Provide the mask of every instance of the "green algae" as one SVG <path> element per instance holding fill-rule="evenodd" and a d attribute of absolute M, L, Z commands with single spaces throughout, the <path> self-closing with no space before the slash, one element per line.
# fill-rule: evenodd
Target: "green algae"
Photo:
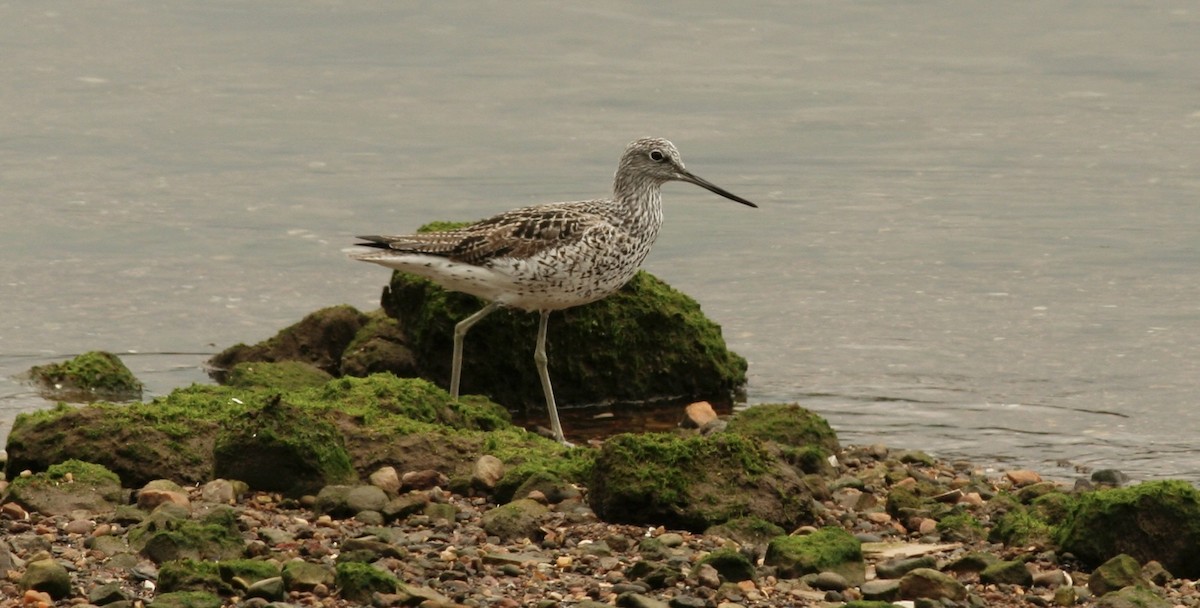
<path fill-rule="evenodd" d="M 404 588 L 403 584 L 395 577 L 368 564 L 359 562 L 339 562 L 336 567 L 336 584 L 339 588 L 342 598 L 366 603 L 370 602 L 373 593 L 394 593 Z"/>
<path fill-rule="evenodd" d="M 30 375 L 49 395 L 55 395 L 71 400 L 91 401 L 97 398 L 106 398 L 124 400 L 140 398 L 143 388 L 142 384 L 115 354 L 101 351 L 90 351 L 66 361 L 31 368 Z"/>
<path fill-rule="evenodd" d="M 1055 538 L 1063 550 L 1072 552 L 1084 562 L 1095 565 L 1122 553 L 1130 555 L 1142 563 L 1156 559 L 1174 575 L 1191 578 L 1200 577 L 1200 492 L 1188 482 L 1177 480 L 1147 482 L 1124 488 L 1100 490 L 1079 495 L 1068 510 L 1065 520 L 1056 530 Z"/>
<path fill-rule="evenodd" d="M 780 525 L 791 526 L 811 519 L 811 497 L 794 471 L 776 458 L 759 443 L 737 434 L 718 433 L 710 436 L 681 437 L 665 434 L 624 434 L 607 439 L 596 458 L 589 484 L 589 502 L 598 515 L 607 521 L 634 524 L 653 523 L 698 530 L 739 517 L 757 516 Z"/>
<path fill-rule="evenodd" d="M 863 555 L 860 542 L 848 532 L 840 528 L 832 527 L 824 527 L 810 534 L 802 536 L 781 536 L 771 540 L 764 556 L 764 565 L 776 566 L 781 577 L 792 578 L 828 570 L 832 570 L 846 575 L 848 571 L 852 574 L 846 578 L 853 580 L 852 576 L 863 568 Z"/>
<path fill-rule="evenodd" d="M 823 417 L 796 404 L 758 404 L 741 411 L 728 422 L 727 431 L 740 434 L 763 441 L 773 441 L 781 445 L 797 447 L 816 446 L 831 454 L 840 450 L 836 433 Z"/>
<path fill-rule="evenodd" d="M 233 387 L 244 388 L 260 387 L 288 391 L 323 385 L 333 378 L 330 374 L 310 364 L 301 361 L 255 362 L 248 361 L 236 364 L 229 372 L 226 384 Z"/>
<path fill-rule="evenodd" d="M 70 459 L 49 467 L 44 472 L 30 476 L 17 476 L 10 482 L 10 487 L 17 490 L 42 485 L 47 485 L 62 488 L 81 487 L 104 485 L 114 485 L 119 487 L 121 482 L 119 476 L 101 465 L 74 459 Z"/>

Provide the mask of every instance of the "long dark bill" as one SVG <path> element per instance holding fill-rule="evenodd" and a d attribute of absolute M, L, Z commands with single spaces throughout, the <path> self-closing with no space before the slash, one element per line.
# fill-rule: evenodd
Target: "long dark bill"
<path fill-rule="evenodd" d="M 685 170 L 681 170 L 680 174 L 683 178 L 683 180 L 701 187 L 730 200 L 752 207 L 757 208 L 758 206 L 752 202 L 727 191 L 720 187 Z"/>

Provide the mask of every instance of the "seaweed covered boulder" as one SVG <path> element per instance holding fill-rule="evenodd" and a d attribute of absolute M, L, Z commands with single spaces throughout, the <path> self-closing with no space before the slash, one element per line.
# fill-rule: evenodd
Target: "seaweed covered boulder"
<path fill-rule="evenodd" d="M 1156 560 L 1174 575 L 1192 578 L 1200 577 L 1200 491 L 1185 481 L 1169 480 L 1146 482 L 1125 488 L 1100 490 L 1081 495 L 1070 507 L 1056 537 L 1063 550 L 1069 551 L 1085 562 L 1095 566 L 1120 554 L 1127 554 L 1142 563 Z"/>
<path fill-rule="evenodd" d="M 769 441 L 777 445 L 785 459 L 807 473 L 822 472 L 828 468 L 828 457 L 840 449 L 836 434 L 826 420 L 817 414 L 796 404 L 759 404 L 739 412 L 730 420 L 726 430 L 759 441 Z"/>
<path fill-rule="evenodd" d="M 797 578 L 804 575 L 825 572 L 836 572 L 856 586 L 865 581 L 865 565 L 860 542 L 848 532 L 840 528 L 826 527 L 807 535 L 777 537 L 768 544 L 764 559 L 764 565 L 775 567 L 779 578 Z"/>
<path fill-rule="evenodd" d="M 551 317 L 546 343 L 559 406 L 582 405 L 604 402 L 638 403 L 660 400 L 731 402 L 734 392 L 745 384 L 746 360 L 727 349 L 719 326 L 703 315 L 697 302 L 647 273 L 641 271 L 626 286 L 604 300 L 554 313 Z M 495 313 L 471 329 L 464 352 L 462 392 L 483 394 L 511 408 L 541 412 L 545 402 L 533 360 L 538 315 L 508 310 Z M 483 301 L 466 294 L 447 292 L 428 280 L 396 271 L 382 298 L 383 309 L 402 325 L 424 376 L 445 387 L 449 380 L 454 324 L 485 306 Z"/>
<path fill-rule="evenodd" d="M 213 452 L 214 474 L 219 477 L 244 481 L 255 489 L 281 492 L 290 497 L 316 492 L 325 485 L 347 483 L 357 478 L 340 433 L 333 423 L 318 413 L 283 402 L 281 396 L 276 395 L 223 425 L 216 438 Z"/>
<path fill-rule="evenodd" d="M 59 399 L 76 402 L 87 402 L 103 399 L 119 401 L 135 400 L 141 398 L 143 385 L 115 354 L 101 351 L 93 351 L 82 354 L 64 362 L 31 367 L 29 374 L 41 393 L 48 399 Z"/>
<path fill-rule="evenodd" d="M 813 521 L 812 497 L 793 468 L 759 443 L 733 433 L 718 433 L 713 435 L 682 437 L 666 434 L 623 434 L 606 441 L 596 458 L 589 487 L 589 502 L 599 517 L 608 522 L 666 526 L 698 531 L 737 518 L 751 516 L 788 528 Z"/>
<path fill-rule="evenodd" d="M 359 331 L 369 323 L 370 317 L 348 304 L 321 309 L 306 316 L 300 321 L 280 331 L 273 337 L 254 345 L 238 344 L 226 349 L 209 360 L 213 377 L 220 382 L 225 382 L 229 371 L 238 363 L 251 362 L 303 361 L 332 375 L 340 375 L 342 357 L 347 348 L 355 339 Z"/>
<path fill-rule="evenodd" d="M 117 506 L 127 502 L 127 496 L 122 491 L 120 478 L 103 466 L 72 459 L 49 467 L 46 471 L 29 476 L 17 476 L 8 487 L 4 500 L 18 503 L 30 510 L 49 516 L 68 514 L 76 510 L 84 510 L 94 513 L 105 513 L 114 511 Z"/>
<path fill-rule="evenodd" d="M 62 406 L 17 416 L 8 439 L 8 471 L 43 471 L 52 465 L 73 458 L 106 466 L 132 488 L 156 479 L 169 479 L 181 484 L 203 483 L 217 476 L 248 481 L 256 488 L 294 493 L 308 491 L 323 483 L 347 483 L 387 465 L 403 470 L 436 470 L 450 477 L 468 478 L 475 461 L 486 452 L 510 466 L 516 485 L 541 463 L 572 463 L 577 459 L 561 459 L 565 447 L 512 425 L 506 409 L 482 397 L 471 396 L 455 401 L 443 390 L 424 380 L 379 373 L 365 378 L 339 378 L 318 386 L 288 390 L 201 385 L 178 389 L 153 401 L 122 405 L 101 402 L 80 407 Z"/>

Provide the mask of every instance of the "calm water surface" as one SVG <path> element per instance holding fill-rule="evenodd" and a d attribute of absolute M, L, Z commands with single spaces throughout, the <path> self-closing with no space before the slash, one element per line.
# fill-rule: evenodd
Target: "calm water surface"
<path fill-rule="evenodd" d="M 347 261 L 339 251 L 355 234 L 409 230 L 430 219 L 477 219 L 517 205 L 602 196 L 626 141 L 646 134 L 672 138 L 693 171 L 762 205 L 750 211 L 683 184 L 666 186 L 666 225 L 647 268 L 698 299 L 750 363 L 749 401 L 798 401 L 828 416 L 845 443 L 880 442 L 1003 466 L 1030 466 L 1069 477 L 1073 465 L 1120 468 L 1137 478 L 1200 478 L 1200 146 L 1200 11 L 1192 2 L 1005 4 L 945 0 L 908 4 L 860 2 L 690 3 L 677 10 L 631 2 L 595 2 L 582 9 L 553 3 L 222 2 L 154 4 L 51 1 L 0 6 L 0 322 L 0 440 L 17 413 L 48 406 L 12 375 L 92 348 L 119 352 L 155 395 L 205 378 L 200 363 L 228 344 L 261 340 L 315 308 L 345 302 L 372 309 L 388 271 Z"/>

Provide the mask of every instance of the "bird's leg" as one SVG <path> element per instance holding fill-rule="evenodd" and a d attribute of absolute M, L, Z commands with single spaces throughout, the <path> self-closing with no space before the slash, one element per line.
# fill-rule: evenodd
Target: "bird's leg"
<path fill-rule="evenodd" d="M 534 356 L 536 365 L 544 392 L 550 419 L 551 428 L 555 439 L 565 445 L 571 445 L 565 439 L 559 419 L 551 382 L 548 372 L 548 358 L 545 347 L 548 320 L 550 311 L 543 309 L 540 313 L 540 320 L 536 347 Z"/>
<path fill-rule="evenodd" d="M 491 302 L 487 306 L 456 324 L 454 331 L 452 365 L 450 388 L 451 399 L 457 400 L 459 396 L 459 389 L 461 373 L 462 357 L 464 337 L 471 327 L 500 306 L 498 302 Z"/>

